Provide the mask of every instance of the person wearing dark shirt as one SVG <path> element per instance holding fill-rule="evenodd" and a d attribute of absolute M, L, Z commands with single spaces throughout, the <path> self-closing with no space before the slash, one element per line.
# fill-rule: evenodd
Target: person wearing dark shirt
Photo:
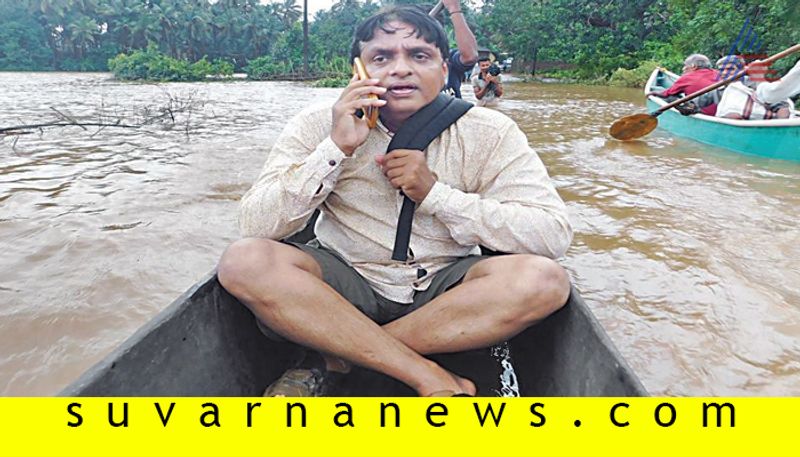
<path fill-rule="evenodd" d="M 705 88 L 717 82 L 718 72 L 713 69 L 710 60 L 705 55 L 699 54 L 693 54 L 685 59 L 682 76 L 676 80 L 674 84 L 667 90 L 659 92 L 652 92 L 649 94 L 663 98 L 680 95 L 678 94 L 688 95 Z M 717 108 L 717 104 L 712 104 L 702 108 L 701 113 L 714 117 Z"/>
<path fill-rule="evenodd" d="M 472 69 L 476 61 L 468 61 L 467 63 L 463 63 L 462 59 L 463 59 L 461 52 L 458 50 L 451 50 L 450 56 L 448 60 L 448 71 L 449 69 L 447 84 L 444 90 L 458 98 L 462 98 L 461 90 L 462 78 L 464 74 Z"/>
<path fill-rule="evenodd" d="M 460 0 L 443 0 L 444 7 L 448 10 L 451 21 L 453 25 L 457 48 L 451 51 L 448 61 L 448 75 L 447 84 L 444 89 L 447 92 L 452 94 L 457 98 L 462 98 L 461 91 L 462 78 L 466 71 L 470 71 L 478 60 L 477 42 L 475 37 L 467 23 L 461 8 Z"/>

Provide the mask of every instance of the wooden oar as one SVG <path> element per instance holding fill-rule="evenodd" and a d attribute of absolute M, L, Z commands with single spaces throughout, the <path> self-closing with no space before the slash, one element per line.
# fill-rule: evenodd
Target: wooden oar
<path fill-rule="evenodd" d="M 711 91 L 735 81 L 745 75 L 752 64 L 751 64 L 730 78 L 718 82 L 675 101 L 663 106 L 657 110 L 649 114 L 638 114 L 627 116 L 614 122 L 610 128 L 610 132 L 611 136 L 617 139 L 625 141 L 639 138 L 649 133 L 657 127 L 658 123 L 657 117 L 664 112 L 670 109 Z M 759 66 L 765 66 L 771 64 L 780 59 L 796 52 L 800 51 L 800 43 L 793 46 L 764 60 L 759 62 Z"/>
<path fill-rule="evenodd" d="M 432 18 L 439 14 L 439 12 L 443 9 L 444 5 L 442 0 L 441 0 L 430 10 L 429 14 Z"/>

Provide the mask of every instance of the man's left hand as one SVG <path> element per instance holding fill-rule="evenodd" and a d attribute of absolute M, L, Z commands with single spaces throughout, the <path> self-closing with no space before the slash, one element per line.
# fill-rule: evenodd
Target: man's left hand
<path fill-rule="evenodd" d="M 436 181 L 435 177 L 428 167 L 424 153 L 418 150 L 398 149 L 386 154 L 378 155 L 375 159 L 392 186 L 403 191 L 403 193 L 416 203 L 421 203 L 427 196 Z"/>

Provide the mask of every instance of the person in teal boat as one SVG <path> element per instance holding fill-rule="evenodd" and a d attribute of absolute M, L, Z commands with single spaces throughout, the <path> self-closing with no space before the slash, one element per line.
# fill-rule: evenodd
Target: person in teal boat
<path fill-rule="evenodd" d="M 717 81 L 735 78 L 740 81 L 745 85 L 754 87 L 753 83 L 749 79 L 746 75 L 740 75 L 744 69 L 746 64 L 744 59 L 740 56 L 736 55 L 726 55 L 717 60 L 716 64 L 717 72 Z M 694 100 L 675 107 L 683 115 L 697 114 L 703 108 L 714 105 L 718 105 L 727 86 L 723 86 L 708 93 L 701 95 Z M 719 112 L 719 106 L 716 114 Z"/>
<path fill-rule="evenodd" d="M 765 80 L 767 68 L 756 60 L 747 69 L 748 76 L 739 81 L 730 84 L 721 97 L 717 113 L 718 117 L 743 120 L 761 120 L 786 119 L 792 116 L 793 110 L 793 102 L 788 98 L 800 92 L 800 62 L 785 77 L 777 81 L 769 82 Z"/>
<path fill-rule="evenodd" d="M 671 87 L 663 91 L 652 92 L 647 94 L 667 99 L 672 102 L 672 97 L 679 99 L 681 94 L 685 96 L 705 88 L 717 82 L 718 72 L 712 69 L 710 60 L 705 55 L 699 54 L 693 54 L 685 58 L 682 75 L 675 81 Z M 707 115 L 713 116 L 716 111 L 716 104 L 712 104 L 702 108 L 700 112 Z"/>
<path fill-rule="evenodd" d="M 756 97 L 763 103 L 770 104 L 779 103 L 788 98 L 800 95 L 800 61 L 798 61 L 789 72 L 777 81 L 766 82 L 759 84 L 756 90 Z M 755 75 L 763 75 L 767 72 L 764 65 L 759 65 L 759 62 L 754 62 L 749 72 Z"/>
<path fill-rule="evenodd" d="M 287 124 L 268 156 L 260 176 L 241 201 L 239 222 L 242 239 L 231 244 L 219 261 L 218 278 L 223 287 L 252 310 L 264 332 L 273 339 L 285 339 L 309 348 L 309 356 L 267 388 L 266 395 L 318 396 L 331 391 L 354 364 L 386 374 L 412 387 L 420 396 L 477 394 L 474 383 L 434 363 L 427 355 L 482 348 L 504 341 L 564 306 L 571 291 L 567 272 L 554 260 L 565 253 L 573 236 L 566 209 L 541 161 L 516 123 L 501 113 L 478 107 L 467 110 L 426 147 L 392 149 L 393 143 L 428 127 L 417 122 L 441 103 L 462 107 L 467 103 L 440 93 L 447 75 L 448 42 L 440 23 L 415 7 L 391 7 L 365 20 L 356 30 L 350 58 L 360 57 L 372 79 L 353 78 L 334 104 L 307 108 Z M 316 239 L 306 245 L 279 241 L 301 230 L 317 208 L 322 213 L 315 227 Z M 360 112 L 380 107 L 380 120 L 372 130 Z M 480 256 L 479 244 L 510 255 Z M 408 201 L 413 220 L 403 218 Z M 410 229 L 410 238 L 402 237 L 403 227 Z"/>

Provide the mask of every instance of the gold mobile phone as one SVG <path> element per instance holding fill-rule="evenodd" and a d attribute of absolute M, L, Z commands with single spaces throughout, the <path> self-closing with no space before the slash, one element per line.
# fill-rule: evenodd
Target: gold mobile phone
<path fill-rule="evenodd" d="M 359 57 L 354 57 L 353 71 L 360 81 L 370 78 L 363 63 Z M 367 120 L 367 124 L 370 129 L 376 127 L 379 113 L 378 107 L 368 107 L 365 111 L 365 116 Z M 374 94 L 370 94 L 367 98 L 377 100 L 378 96 Z"/>

